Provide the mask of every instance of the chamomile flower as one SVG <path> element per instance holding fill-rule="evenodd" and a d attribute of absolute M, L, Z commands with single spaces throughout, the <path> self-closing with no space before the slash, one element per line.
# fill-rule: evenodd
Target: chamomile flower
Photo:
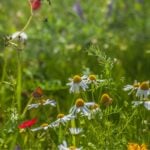
<path fill-rule="evenodd" d="M 56 106 L 56 102 L 54 100 L 46 99 L 48 100 L 43 100 L 39 102 L 41 103 L 33 104 L 28 105 L 28 110 L 33 108 L 37 108 L 42 105 L 42 106 L 49 105 L 50 105 L 54 107 Z"/>
<path fill-rule="evenodd" d="M 87 84 L 92 84 L 97 85 L 99 83 L 104 82 L 104 80 L 101 80 L 97 79 L 96 75 L 92 74 L 88 76 L 87 80 Z"/>
<path fill-rule="evenodd" d="M 149 97 L 148 96 L 150 95 L 150 92 L 149 81 L 144 81 L 146 82 L 142 82 L 138 88 L 136 94 L 136 96 L 140 98 L 140 99 L 144 99 Z"/>
<path fill-rule="evenodd" d="M 33 131 L 38 131 L 44 129 L 42 130 L 46 130 L 50 127 L 51 127 L 49 124 L 45 123 L 44 122 L 41 126 L 30 130 L 32 131 L 35 132 Z"/>
<path fill-rule="evenodd" d="M 83 129 L 81 128 L 69 128 L 70 133 L 73 135 L 77 135 L 81 133 L 82 131 L 83 133 Z"/>
<path fill-rule="evenodd" d="M 62 124 L 64 125 L 65 123 L 75 118 L 75 116 L 68 114 L 70 115 L 58 114 L 57 117 L 58 119 L 50 124 L 50 126 L 55 128 L 56 127 L 57 127 Z"/>
<path fill-rule="evenodd" d="M 62 141 L 64 142 L 58 146 L 58 149 L 61 150 L 81 150 L 83 148 L 78 148 L 74 146 L 69 146 L 69 148 L 66 141 Z"/>
<path fill-rule="evenodd" d="M 100 103 L 105 106 L 107 107 L 108 106 L 112 104 L 112 98 L 106 93 L 102 95 L 101 98 Z"/>
<path fill-rule="evenodd" d="M 95 104 L 94 102 L 87 102 L 85 103 L 83 99 L 79 98 L 78 98 L 75 103 L 75 105 L 71 108 L 69 112 L 71 112 L 69 113 L 76 116 L 79 112 L 80 113 L 82 114 L 80 115 L 87 116 L 90 114 L 90 111 L 88 107 L 89 107 Z"/>
<path fill-rule="evenodd" d="M 140 85 L 140 83 L 136 81 L 135 81 L 133 85 L 129 85 L 129 84 L 125 86 L 124 86 L 123 90 L 126 91 L 131 91 L 127 94 L 130 95 L 133 91 L 137 90 Z"/>
<path fill-rule="evenodd" d="M 95 118 L 93 117 L 97 114 L 101 115 L 99 116 L 102 117 L 102 113 L 100 107 L 99 109 L 99 105 L 95 103 L 95 104 L 90 107 L 91 112 L 90 113 L 88 117 L 89 121 L 90 120 L 93 118 Z"/>
<path fill-rule="evenodd" d="M 138 107 L 136 106 L 142 105 L 148 110 L 150 110 L 150 101 L 134 101 L 132 102 L 133 106 L 134 107 Z"/>
<path fill-rule="evenodd" d="M 16 41 L 20 42 L 25 43 L 27 39 L 28 38 L 26 33 L 24 32 L 20 32 L 18 31 L 16 32 L 11 35 L 11 39 L 14 41 Z"/>
<path fill-rule="evenodd" d="M 79 93 L 82 88 L 83 92 L 84 90 L 85 92 L 88 87 L 85 78 L 86 80 L 86 76 L 82 76 L 82 77 L 78 75 L 73 76 L 75 77 L 69 79 L 70 81 L 70 82 L 66 84 L 69 86 L 70 86 L 70 93 Z"/>

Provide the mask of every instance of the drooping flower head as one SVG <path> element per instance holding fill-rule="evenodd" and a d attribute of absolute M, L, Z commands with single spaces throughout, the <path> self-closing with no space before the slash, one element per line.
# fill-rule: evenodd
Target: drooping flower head
<path fill-rule="evenodd" d="M 102 95 L 101 98 L 100 103 L 105 106 L 107 107 L 108 106 L 112 104 L 112 98 L 106 93 Z"/>
<path fill-rule="evenodd" d="M 28 120 L 19 125 L 18 128 L 22 129 L 31 127 L 32 126 L 37 122 L 37 119 L 35 118 L 31 120 Z"/>

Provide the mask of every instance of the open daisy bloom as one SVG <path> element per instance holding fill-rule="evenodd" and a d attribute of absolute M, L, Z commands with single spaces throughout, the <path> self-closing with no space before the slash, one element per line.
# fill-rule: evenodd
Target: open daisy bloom
<path fill-rule="evenodd" d="M 73 76 L 75 77 L 69 79 L 70 81 L 70 82 L 66 84 L 69 86 L 70 86 L 70 93 L 79 93 L 80 91 L 81 90 L 86 91 L 86 90 L 88 87 L 86 81 L 86 76 L 82 76 L 82 77 L 78 75 Z"/>
<path fill-rule="evenodd" d="M 46 100 L 41 100 L 40 103 L 32 104 L 28 105 L 28 110 L 33 108 L 37 108 L 42 105 L 42 106 L 49 105 L 53 106 L 54 108 L 56 106 L 56 102 L 53 100 L 48 99 Z"/>
<path fill-rule="evenodd" d="M 73 116 L 69 114 L 70 115 L 65 115 L 60 113 L 60 114 L 57 115 L 57 117 L 58 119 L 50 124 L 50 126 L 55 128 L 56 127 L 57 127 L 62 124 L 64 125 L 65 123 L 75 118 L 75 116 Z"/>
<path fill-rule="evenodd" d="M 147 146 L 144 144 L 140 145 L 135 143 L 129 143 L 128 146 L 128 150 L 148 150 Z"/>
<path fill-rule="evenodd" d="M 28 120 L 19 125 L 18 128 L 22 129 L 31 127 L 32 126 L 37 122 L 37 119 L 35 118 L 31 120 Z"/>
<path fill-rule="evenodd" d="M 112 99 L 109 95 L 105 93 L 105 95 L 104 93 L 101 97 L 100 103 L 105 106 L 107 107 L 108 106 L 112 104 Z"/>
<path fill-rule="evenodd" d="M 125 86 L 124 86 L 123 90 L 126 91 L 131 91 L 128 93 L 130 96 L 131 93 L 139 88 L 140 84 L 139 82 L 135 81 L 133 85 L 129 85 L 129 84 Z"/>
<path fill-rule="evenodd" d="M 58 146 L 58 149 L 61 150 L 81 150 L 83 148 L 77 148 L 74 146 L 69 146 L 68 148 L 67 143 L 66 141 L 62 141 L 64 142 Z"/>
<path fill-rule="evenodd" d="M 141 83 L 137 90 L 136 95 L 138 97 L 141 99 L 145 99 L 148 98 L 149 94 L 150 96 L 150 92 L 149 81 L 145 81 Z"/>
<path fill-rule="evenodd" d="M 50 127 L 51 127 L 49 124 L 45 123 L 44 122 L 41 126 L 30 130 L 34 132 L 35 131 L 42 130 L 46 130 Z"/>
<path fill-rule="evenodd" d="M 144 107 L 148 110 L 150 110 L 150 101 L 133 101 L 132 103 L 134 108 L 135 107 L 140 105 L 144 105 Z"/>
<path fill-rule="evenodd" d="M 87 116 L 90 114 L 90 111 L 88 107 L 92 106 L 96 103 L 92 102 L 84 102 L 84 100 L 80 98 L 78 98 L 75 103 L 75 105 L 71 108 L 69 112 L 71 112 L 69 113 L 76 116 L 79 112 L 80 113 L 82 114 L 80 115 Z"/>
<path fill-rule="evenodd" d="M 91 84 L 98 85 L 98 83 L 101 83 L 105 81 L 103 80 L 101 80 L 97 79 L 96 75 L 92 74 L 88 76 L 87 80 L 87 84 Z"/>

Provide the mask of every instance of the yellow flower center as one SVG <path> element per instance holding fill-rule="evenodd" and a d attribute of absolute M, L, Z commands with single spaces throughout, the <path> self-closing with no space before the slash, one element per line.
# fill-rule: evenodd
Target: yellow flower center
<path fill-rule="evenodd" d="M 75 75 L 73 78 L 73 82 L 76 83 L 80 83 L 82 79 L 81 78 L 79 75 Z"/>
<path fill-rule="evenodd" d="M 93 81 L 97 80 L 96 79 L 96 76 L 94 75 L 89 75 L 89 79 Z"/>
<path fill-rule="evenodd" d="M 146 144 L 142 144 L 141 146 L 141 150 L 148 150 L 147 147 L 147 145 Z"/>
<path fill-rule="evenodd" d="M 84 105 L 84 100 L 80 98 L 78 99 L 77 99 L 75 104 L 77 108 L 78 107 L 83 107 Z"/>
<path fill-rule="evenodd" d="M 64 114 L 61 114 L 61 113 L 57 115 L 57 118 L 63 118 L 64 116 Z"/>
<path fill-rule="evenodd" d="M 149 88 L 149 82 L 142 82 L 140 86 L 140 89 L 143 90 L 148 90 Z"/>
<path fill-rule="evenodd" d="M 44 102 L 45 104 L 45 100 L 43 99 L 41 99 L 40 102 L 40 103 L 42 106 Z"/>
<path fill-rule="evenodd" d="M 76 150 L 76 147 L 75 146 L 71 146 L 70 145 L 69 150 Z"/>
<path fill-rule="evenodd" d="M 100 106 L 97 104 L 95 104 L 91 106 L 92 111 L 94 109 L 96 109 Z"/>
<path fill-rule="evenodd" d="M 137 86 L 137 89 L 140 85 L 140 83 L 135 83 L 132 85 L 136 88 Z"/>
<path fill-rule="evenodd" d="M 49 125 L 46 123 L 44 123 L 40 126 L 43 127 L 47 127 Z"/>
<path fill-rule="evenodd" d="M 110 105 L 112 102 L 112 98 L 107 94 L 103 94 L 101 98 L 101 103 L 105 105 L 106 106 Z"/>
<path fill-rule="evenodd" d="M 140 150 L 140 146 L 137 144 L 133 143 L 129 143 L 128 146 L 128 150 Z"/>

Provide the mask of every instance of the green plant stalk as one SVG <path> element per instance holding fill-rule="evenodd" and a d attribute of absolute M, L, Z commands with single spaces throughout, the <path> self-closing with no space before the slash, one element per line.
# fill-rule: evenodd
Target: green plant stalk
<path fill-rule="evenodd" d="M 31 97 L 28 102 L 25 108 L 24 108 L 23 112 L 21 116 L 21 118 L 24 118 L 24 116 L 28 108 L 28 105 L 32 102 L 33 98 Z"/>
<path fill-rule="evenodd" d="M 62 131 L 62 127 L 63 126 L 59 125 L 59 130 L 58 139 L 60 144 L 62 141 L 63 134 Z"/>
<path fill-rule="evenodd" d="M 21 110 L 21 98 L 22 84 L 22 73 L 21 58 L 20 51 L 17 51 L 17 79 L 16 92 L 16 96 L 17 102 L 18 112 L 22 111 Z"/>
<path fill-rule="evenodd" d="M 73 134 L 72 136 L 72 142 L 75 147 L 76 145 L 76 138 Z M 71 120 L 71 126 L 72 128 L 76 128 L 75 120 L 73 120 L 75 119 Z"/>

